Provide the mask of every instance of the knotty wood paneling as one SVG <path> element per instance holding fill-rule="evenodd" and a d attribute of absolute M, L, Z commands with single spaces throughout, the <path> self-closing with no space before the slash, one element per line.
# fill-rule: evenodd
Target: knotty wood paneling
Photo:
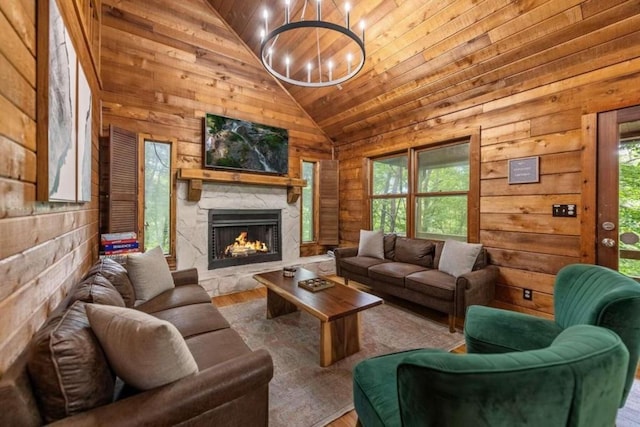
<path fill-rule="evenodd" d="M 366 196 L 361 159 L 451 138 L 480 127 L 480 240 L 488 248 L 492 262 L 501 269 L 496 305 L 546 316 L 553 314 L 553 281 L 558 270 L 571 262 L 593 262 L 593 194 L 588 182 L 593 173 L 593 143 L 583 125 L 585 115 L 640 103 L 640 56 L 635 48 L 640 40 L 640 10 L 634 1 L 612 1 L 598 2 L 577 0 L 568 2 L 536 1 L 521 3 L 491 1 L 479 2 L 421 2 L 422 10 L 431 10 L 432 15 L 415 17 L 416 29 L 425 19 L 433 24 L 421 39 L 411 26 L 401 29 L 388 22 L 373 22 L 372 33 L 387 31 L 383 39 L 367 44 L 371 53 L 361 76 L 346 84 L 342 91 L 318 91 L 311 94 L 295 88 L 291 91 L 334 141 L 341 167 L 340 182 L 340 245 L 355 245 L 360 227 L 367 227 Z M 540 183 L 509 185 L 507 181 L 507 160 L 540 155 Z M 577 204 L 577 218 L 553 218 L 550 211 L 554 203 Z M 522 300 L 522 288 L 534 289 L 534 301 Z M 467 37 L 458 37 L 451 27 L 459 29 Z M 405 43 L 409 50 L 391 48 Z M 439 20 L 448 15 L 452 20 Z"/>
<path fill-rule="evenodd" d="M 148 2 L 103 0 L 102 73 L 104 83 L 103 130 L 110 124 L 133 131 L 178 138 L 178 168 L 201 168 L 202 118 L 207 112 L 289 129 L 289 177 L 300 177 L 300 159 L 305 156 L 320 159 L 332 159 L 332 143 L 316 124 L 288 93 L 266 72 L 254 55 L 205 0 L 190 0 L 178 3 L 165 0 L 153 0 Z"/>
<path fill-rule="evenodd" d="M 100 88 L 81 29 L 73 2 L 60 2 L 61 12 L 66 19 L 76 50 L 85 70 L 94 95 L 93 120 L 92 202 L 84 204 L 36 202 L 36 112 L 36 0 L 16 0 L 1 2 L 0 7 L 0 31 L 3 35 L 3 41 L 0 45 L 0 73 L 3 77 L 0 87 L 0 194 L 0 310 L 0 376 L 27 345 L 31 337 L 66 294 L 70 286 L 82 276 L 97 257 L 98 247 L 97 137 L 100 125 L 99 104 Z"/>

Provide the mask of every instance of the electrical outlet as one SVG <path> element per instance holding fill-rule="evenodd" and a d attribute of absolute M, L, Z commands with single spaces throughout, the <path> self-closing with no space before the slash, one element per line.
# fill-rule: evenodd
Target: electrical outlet
<path fill-rule="evenodd" d="M 532 300 L 533 296 L 533 291 L 530 289 L 523 289 L 523 299 L 528 300 Z"/>

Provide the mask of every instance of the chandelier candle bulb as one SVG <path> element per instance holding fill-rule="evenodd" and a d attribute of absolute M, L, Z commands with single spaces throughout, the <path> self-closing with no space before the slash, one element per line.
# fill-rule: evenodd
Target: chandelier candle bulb
<path fill-rule="evenodd" d="M 287 56 L 285 57 L 286 73 L 286 77 L 289 78 L 290 76 L 290 60 L 289 56 Z"/>
<path fill-rule="evenodd" d="M 329 72 L 328 70 L 329 76 L 329 81 L 333 80 L 332 75 L 333 66 L 333 62 L 331 61 L 328 62 L 328 66 Z"/>
<path fill-rule="evenodd" d="M 307 81 L 310 82 L 311 82 L 311 75 L 312 65 L 311 63 L 307 63 Z"/>
<path fill-rule="evenodd" d="M 269 14 L 268 10 L 265 9 L 263 12 L 263 16 L 265 21 L 265 34 L 267 34 L 269 33 L 268 26 L 268 18 Z"/>
<path fill-rule="evenodd" d="M 289 24 L 290 20 L 290 0 L 286 0 L 285 2 L 286 6 L 285 13 L 285 23 L 288 24 Z"/>
<path fill-rule="evenodd" d="M 346 24 L 345 26 L 348 30 L 350 26 L 349 12 L 350 14 L 350 5 L 349 3 L 345 3 Z"/>

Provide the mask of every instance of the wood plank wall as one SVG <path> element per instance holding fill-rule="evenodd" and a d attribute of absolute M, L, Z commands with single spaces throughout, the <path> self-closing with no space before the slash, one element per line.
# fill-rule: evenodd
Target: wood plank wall
<path fill-rule="evenodd" d="M 362 132 L 354 131 L 348 141 L 339 142 L 336 151 L 340 164 L 341 246 L 357 243 L 359 229 L 367 227 L 365 176 L 363 158 L 429 143 L 480 130 L 481 159 L 480 240 L 489 250 L 491 261 L 501 269 L 495 305 L 548 317 L 553 313 L 553 286 L 555 275 L 562 266 L 578 262 L 593 262 L 595 256 L 593 206 L 588 204 L 593 192 L 593 141 L 587 139 L 590 129 L 583 129 L 582 121 L 588 124 L 592 113 L 640 104 L 640 61 L 638 48 L 632 49 L 625 39 L 630 30 L 627 22 L 613 23 L 606 31 L 618 32 L 622 35 L 607 44 L 607 49 L 596 48 L 590 53 L 557 58 L 554 63 L 523 74 L 528 77 L 512 87 L 505 80 L 490 90 L 476 91 L 472 82 L 456 97 L 460 102 L 443 105 L 431 104 L 426 94 L 422 107 L 402 114 L 397 121 L 390 118 L 386 123 Z M 540 155 L 541 176 L 540 183 L 513 185 L 507 184 L 507 159 Z M 555 218 L 550 215 L 553 203 L 578 204 L 578 218 Z M 522 288 L 534 289 L 533 301 L 522 299 Z M 637 28 L 631 34 L 637 38 L 640 32 Z"/>
<path fill-rule="evenodd" d="M 61 2 L 61 11 L 66 21 L 79 57 L 85 69 L 93 94 L 92 202 L 84 204 L 36 202 L 36 0 L 12 0 L 0 2 L 0 33 L 4 36 L 0 47 L 0 206 L 0 376 L 27 345 L 31 337 L 53 308 L 57 306 L 72 284 L 82 276 L 97 257 L 98 249 L 98 176 L 97 139 L 99 127 L 99 84 L 73 3 L 69 1 Z"/>
<path fill-rule="evenodd" d="M 103 2 L 102 59 L 102 74 L 104 82 L 103 103 L 103 128 L 105 132 L 110 124 L 136 132 L 142 132 L 178 139 L 178 168 L 202 168 L 202 117 L 208 112 L 289 129 L 289 177 L 300 177 L 300 159 L 311 160 L 330 159 L 332 155 L 331 142 L 291 97 L 264 69 L 254 55 L 205 0 L 189 0 L 178 2 L 166 0 L 151 0 L 143 2 L 132 0 L 107 0 Z"/>

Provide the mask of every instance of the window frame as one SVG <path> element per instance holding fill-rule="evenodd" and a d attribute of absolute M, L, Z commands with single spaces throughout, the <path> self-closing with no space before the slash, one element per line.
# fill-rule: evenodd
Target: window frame
<path fill-rule="evenodd" d="M 170 193 L 169 197 L 170 203 L 170 233 L 169 242 L 170 248 L 169 252 L 165 257 L 171 269 L 175 269 L 177 264 L 176 253 L 176 206 L 177 202 L 176 198 L 177 194 L 176 189 L 177 163 L 177 139 L 156 135 L 144 133 L 138 133 L 138 173 L 139 177 L 138 182 L 138 239 L 143 252 L 148 249 L 144 247 L 145 237 L 145 228 L 144 224 L 145 214 L 145 145 L 146 141 L 170 144 Z"/>
<path fill-rule="evenodd" d="M 373 191 L 373 161 L 405 154 L 408 156 L 408 171 L 407 218 L 407 237 L 416 238 L 416 220 L 417 198 L 427 194 L 452 195 L 466 193 L 458 191 L 437 193 L 417 193 L 418 179 L 418 154 L 425 151 L 469 142 L 469 182 L 467 194 L 467 242 L 479 242 L 480 203 L 480 136 L 479 131 L 456 138 L 439 140 L 432 143 L 408 148 L 406 150 L 389 152 L 379 156 L 371 157 L 366 159 L 367 171 L 365 182 L 368 203 L 365 222 L 371 230 L 373 226 L 373 200 L 383 198 L 396 198 L 395 195 L 382 195 L 374 196 Z"/>

